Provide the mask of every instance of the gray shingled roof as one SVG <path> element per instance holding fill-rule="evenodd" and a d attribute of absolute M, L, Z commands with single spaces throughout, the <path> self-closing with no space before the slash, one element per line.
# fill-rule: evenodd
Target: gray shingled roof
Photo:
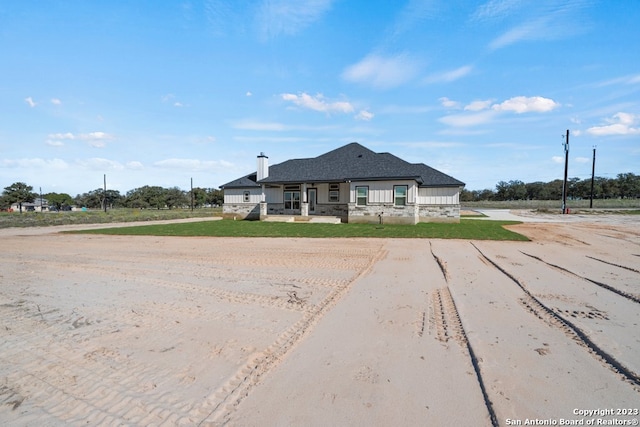
<path fill-rule="evenodd" d="M 289 160 L 269 167 L 269 176 L 259 182 L 264 183 L 279 184 L 309 182 L 336 182 L 370 180 L 415 179 L 422 187 L 437 186 L 464 186 L 463 182 L 421 163 L 413 164 L 405 161 L 389 153 L 376 153 L 361 145 L 354 142 L 314 158 L 298 159 Z M 256 182 L 256 172 L 225 184 L 221 188 L 255 187 L 260 185 Z"/>

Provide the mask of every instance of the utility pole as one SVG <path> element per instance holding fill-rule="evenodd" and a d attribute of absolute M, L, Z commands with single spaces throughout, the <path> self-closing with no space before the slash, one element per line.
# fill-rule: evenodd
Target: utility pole
<path fill-rule="evenodd" d="M 591 182 L 590 203 L 590 208 L 593 208 L 594 187 L 595 166 L 596 156 L 596 148 L 594 145 L 593 151 L 592 172 Z"/>
<path fill-rule="evenodd" d="M 568 172 L 568 166 L 569 144 L 569 130 L 567 129 L 566 133 L 566 137 L 564 145 L 565 155 L 564 179 L 563 183 L 562 200 L 562 213 L 565 214 L 567 213 L 566 199 L 568 190 L 567 182 Z"/>
<path fill-rule="evenodd" d="M 192 213 L 194 209 L 194 200 L 193 183 L 193 179 L 191 176 L 191 209 Z"/>
<path fill-rule="evenodd" d="M 103 199 L 104 211 L 106 214 L 107 210 L 107 204 L 106 185 L 106 174 L 104 174 L 104 180 L 103 195 Z"/>

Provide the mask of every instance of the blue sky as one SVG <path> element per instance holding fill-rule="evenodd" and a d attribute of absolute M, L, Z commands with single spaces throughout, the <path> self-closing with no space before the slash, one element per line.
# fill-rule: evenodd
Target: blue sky
<path fill-rule="evenodd" d="M 189 188 L 191 177 L 196 187 L 215 187 L 256 170 L 256 156 L 264 151 L 272 165 L 293 158 L 314 157 L 355 140 L 377 152 L 389 152 L 411 162 L 423 162 L 467 183 L 467 190 L 493 188 L 499 180 L 547 181 L 563 178 L 563 135 L 570 129 L 569 177 L 590 178 L 593 146 L 597 146 L 596 176 L 612 177 L 625 171 L 640 174 L 640 1 L 577 0 L 399 1 L 375 0 L 311 0 L 73 1 L 5 0 L 0 5 L 0 187 L 21 181 L 43 191 L 77 194 L 101 188 L 106 173 L 108 188 L 123 192 L 145 185 Z"/>

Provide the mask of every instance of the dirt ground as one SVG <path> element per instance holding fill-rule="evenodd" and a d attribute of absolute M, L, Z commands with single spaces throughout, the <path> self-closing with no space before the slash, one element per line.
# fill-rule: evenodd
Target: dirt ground
<path fill-rule="evenodd" d="M 524 223 L 510 228 L 531 238 L 531 243 L 425 239 L 268 239 L 140 237 L 59 234 L 57 229 L 0 229 L 4 251 L 0 263 L 0 424 L 16 426 L 108 425 L 209 426 L 325 426 L 526 425 L 527 421 L 605 425 L 619 419 L 637 426 L 640 406 L 640 220 L 637 216 L 547 217 L 529 215 Z"/>

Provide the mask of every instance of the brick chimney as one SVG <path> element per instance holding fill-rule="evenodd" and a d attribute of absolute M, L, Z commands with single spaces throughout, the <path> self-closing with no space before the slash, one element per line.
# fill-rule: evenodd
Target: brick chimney
<path fill-rule="evenodd" d="M 268 164 L 268 158 L 262 151 L 259 156 L 257 158 L 257 179 L 258 181 L 262 179 L 267 178 L 269 175 Z"/>

